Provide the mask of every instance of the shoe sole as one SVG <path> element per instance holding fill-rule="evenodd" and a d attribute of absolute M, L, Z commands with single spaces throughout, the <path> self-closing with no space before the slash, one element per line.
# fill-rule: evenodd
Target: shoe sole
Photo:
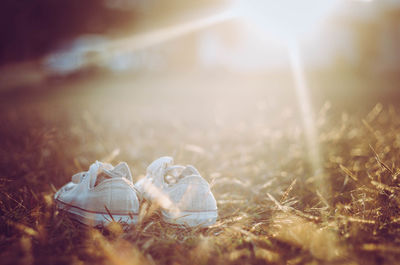
<path fill-rule="evenodd" d="M 186 225 L 184 226 L 194 227 L 198 226 L 203 227 L 207 227 L 212 225 L 215 224 L 218 215 L 217 211 L 204 211 L 194 212 L 186 211 L 182 211 L 177 214 L 171 214 L 163 210 L 161 212 L 164 221 L 171 224 Z"/>
<path fill-rule="evenodd" d="M 58 200 L 56 200 L 57 208 L 66 212 L 68 212 L 71 218 L 80 222 L 86 225 L 93 226 L 103 226 L 108 224 L 114 220 L 116 222 L 130 224 L 138 224 L 138 214 L 133 213 L 129 215 L 127 214 L 123 215 L 119 214 L 111 214 L 98 212 L 84 210 L 84 209 L 71 205 L 65 203 Z"/>

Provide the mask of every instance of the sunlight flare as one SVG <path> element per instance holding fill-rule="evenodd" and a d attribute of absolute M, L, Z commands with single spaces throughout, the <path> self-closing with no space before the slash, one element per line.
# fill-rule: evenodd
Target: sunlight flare
<path fill-rule="evenodd" d="M 293 38 L 299 38 L 316 29 L 318 25 L 318 22 L 329 15 L 335 8 L 338 0 L 326 0 L 322 1 L 318 0 L 304 0 L 300 1 L 286 0 L 277 1 L 271 0 L 237 0 L 232 8 L 233 13 L 255 24 L 267 34 L 283 41 L 291 40 Z"/>
<path fill-rule="evenodd" d="M 252 22 L 260 31 L 264 36 L 271 36 L 277 39 L 286 45 L 290 61 L 290 65 L 294 81 L 294 87 L 296 92 L 298 103 L 301 113 L 303 126 L 309 158 L 312 168 L 312 178 L 320 189 L 323 195 L 328 195 L 329 185 L 322 179 L 323 173 L 322 157 L 318 145 L 318 134 L 314 119 L 314 115 L 307 82 L 304 71 L 304 66 L 301 59 L 301 53 L 299 44 L 299 40 L 308 34 L 316 30 L 321 21 L 329 15 L 334 9 L 338 1 L 334 0 L 323 1 L 317 0 L 294 1 L 288 0 L 277 1 L 269 0 L 253 0 L 247 1 L 239 0 L 234 7 L 234 12 L 246 20 Z"/>
<path fill-rule="evenodd" d="M 302 119 L 308 152 L 308 157 L 312 167 L 313 175 L 316 179 L 317 186 L 322 189 L 322 193 L 326 195 L 327 186 L 328 184 L 322 181 L 321 176 L 323 173 L 322 158 L 318 143 L 318 132 L 315 123 L 315 119 L 310 98 L 308 86 L 304 71 L 304 66 L 301 59 L 300 48 L 296 40 L 288 42 L 288 50 L 290 58 L 291 69 L 293 75 L 295 88 Z"/>

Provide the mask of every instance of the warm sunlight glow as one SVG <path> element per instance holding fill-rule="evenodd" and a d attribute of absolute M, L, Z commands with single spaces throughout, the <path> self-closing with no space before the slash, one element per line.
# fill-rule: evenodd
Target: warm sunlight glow
<path fill-rule="evenodd" d="M 297 98 L 302 117 L 303 127 L 306 139 L 309 158 L 313 171 L 313 175 L 316 185 L 320 187 L 321 191 L 325 195 L 328 188 L 326 183 L 322 179 L 323 174 L 321 156 L 318 144 L 317 129 L 314 122 L 314 115 L 310 99 L 308 86 L 304 71 L 304 66 L 301 59 L 301 52 L 298 42 L 300 38 L 316 29 L 316 27 L 324 17 L 328 16 L 335 6 L 338 0 L 328 0 L 324 1 L 316 0 L 305 0 L 301 1 L 283 0 L 279 1 L 269 0 L 239 0 L 234 9 L 237 14 L 257 26 L 263 35 L 272 36 L 283 42 L 287 46 Z"/>
<path fill-rule="evenodd" d="M 309 91 L 306 78 L 305 77 L 304 68 L 298 44 L 296 42 L 292 42 L 288 47 L 288 51 L 290 56 L 290 59 L 294 82 L 300 110 L 302 115 L 302 119 L 306 140 L 309 157 L 313 170 L 315 180 L 320 189 L 323 194 L 326 194 L 327 188 L 327 184 L 321 181 L 321 177 L 323 174 L 323 169 L 321 155 L 318 144 L 318 135 L 316 126 L 314 120 L 314 114 L 311 105 Z"/>
<path fill-rule="evenodd" d="M 294 37 L 298 38 L 311 31 L 317 26 L 318 22 L 329 14 L 334 8 L 338 0 L 305 0 L 301 1 L 285 0 L 278 1 L 272 0 L 238 0 L 234 7 L 234 12 L 239 16 L 254 23 L 267 33 L 285 41 Z"/>

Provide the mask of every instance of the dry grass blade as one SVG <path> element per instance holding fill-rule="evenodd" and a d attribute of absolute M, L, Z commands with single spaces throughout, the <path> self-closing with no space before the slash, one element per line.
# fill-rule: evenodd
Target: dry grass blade
<path fill-rule="evenodd" d="M 120 153 L 120 149 L 118 148 L 116 149 L 115 149 L 108 155 L 101 159 L 101 161 L 105 162 L 106 163 L 111 163 Z"/>
<path fill-rule="evenodd" d="M 340 164 L 339 166 L 340 168 L 344 173 L 355 181 L 359 180 L 358 179 L 356 175 L 352 173 L 349 169 L 344 166 L 345 165 Z"/>
<path fill-rule="evenodd" d="M 294 179 L 291 183 L 289 187 L 287 188 L 280 201 L 282 203 L 287 199 L 289 195 L 297 181 L 297 179 Z"/>
<path fill-rule="evenodd" d="M 12 223 L 12 225 L 18 229 L 20 231 L 21 231 L 27 235 L 34 237 L 38 237 L 38 235 L 39 235 L 37 231 L 27 226 L 20 223 Z"/>
<path fill-rule="evenodd" d="M 384 168 L 392 174 L 393 174 L 393 172 L 380 158 L 378 154 L 377 154 L 375 150 L 372 146 L 373 145 L 369 145 L 370 148 L 373 152 L 375 156 L 376 161 L 378 162 L 380 166 Z"/>
<path fill-rule="evenodd" d="M 104 207 L 107 213 L 110 217 L 113 222 L 115 222 L 114 218 L 111 213 L 107 206 L 105 204 Z"/>
<path fill-rule="evenodd" d="M 377 135 L 375 131 L 368 122 L 364 119 L 362 119 L 362 122 L 364 125 L 373 136 L 374 134 L 374 138 L 378 140 L 379 140 L 379 136 Z"/>
<path fill-rule="evenodd" d="M 364 251 L 373 252 L 386 252 L 387 254 L 390 253 L 400 254 L 400 248 L 399 246 L 383 244 L 379 244 L 367 243 L 369 244 L 363 244 L 360 248 Z"/>
<path fill-rule="evenodd" d="M 269 193 L 267 193 L 267 195 L 272 202 L 274 202 L 274 203 L 277 207 L 279 210 L 284 211 L 284 212 L 288 210 L 287 207 L 284 206 L 280 203 Z"/>
<path fill-rule="evenodd" d="M 395 186 L 390 186 L 380 182 L 375 181 L 371 181 L 371 184 L 377 188 L 377 189 L 387 191 L 393 194 L 396 193 L 400 192 L 400 188 Z"/>
<path fill-rule="evenodd" d="M 367 224 L 371 225 L 376 224 L 376 222 L 375 220 L 371 220 L 365 219 L 349 216 L 338 216 L 338 218 L 347 222 L 352 223 L 356 223 Z"/>

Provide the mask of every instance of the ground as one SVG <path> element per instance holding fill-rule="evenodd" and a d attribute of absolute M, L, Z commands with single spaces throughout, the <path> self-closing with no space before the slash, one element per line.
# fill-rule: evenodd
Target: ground
<path fill-rule="evenodd" d="M 2 264 L 293 264 L 396 264 L 400 256 L 400 227 L 399 194 L 400 120 L 396 106 L 375 102 L 367 112 L 346 112 L 334 102 L 326 102 L 315 108 L 318 137 L 313 140 L 319 148 L 321 170 L 315 175 L 310 162 L 300 116 L 290 92 L 276 89 L 276 85 L 258 88 L 236 77 L 226 81 L 211 73 L 195 78 L 189 73 L 175 73 L 175 75 L 141 75 L 128 78 L 122 77 L 87 79 L 79 77 L 49 80 L 46 87 L 31 91 L 14 91 L 1 99 L 0 148 L 0 259 Z M 208 228 L 184 228 L 166 224 L 161 219 L 157 207 L 146 202 L 142 204 L 139 224 L 131 226 L 114 223 L 104 228 L 90 228 L 71 220 L 62 212 L 55 209 L 53 194 L 75 173 L 86 169 L 96 160 L 112 162 L 125 161 L 131 166 L 135 180 L 143 176 L 147 165 L 162 155 L 172 155 L 178 164 L 194 164 L 209 182 L 218 203 L 219 217 L 216 224 Z"/>

